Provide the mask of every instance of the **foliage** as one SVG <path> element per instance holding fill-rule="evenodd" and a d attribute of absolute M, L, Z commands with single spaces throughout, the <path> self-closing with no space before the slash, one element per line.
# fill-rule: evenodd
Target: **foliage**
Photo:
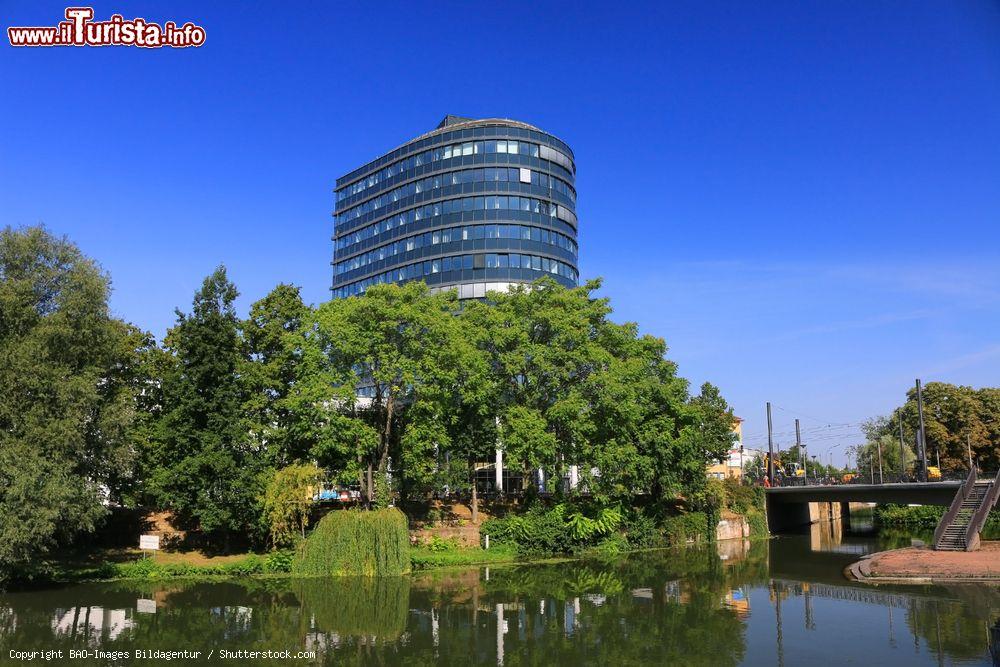
<path fill-rule="evenodd" d="M 460 548 L 460 546 L 457 540 L 453 538 L 441 538 L 435 535 L 421 545 L 425 549 L 433 553 L 438 553 L 448 551 L 454 551 Z"/>
<path fill-rule="evenodd" d="M 164 410 L 150 456 L 152 460 L 150 491 L 158 504 L 172 510 L 183 527 L 199 529 L 210 536 L 227 540 L 234 534 L 256 536 L 259 523 L 263 459 L 249 448 L 241 414 L 241 389 L 237 372 L 241 362 L 238 323 L 233 304 L 238 293 L 227 277 L 224 267 L 219 267 L 196 292 L 191 314 L 177 312 L 178 324 L 168 332 L 165 342 L 175 361 L 163 379 Z"/>
<path fill-rule="evenodd" d="M 144 383 L 138 371 L 149 337 L 110 316 L 108 305 L 110 278 L 68 240 L 54 237 L 41 226 L 17 231 L 7 227 L 0 232 L 0 387 L 0 534 L 0 586 L 11 573 L 26 567 L 56 546 L 93 530 L 105 513 L 102 503 L 104 490 L 117 497 L 130 478 L 134 458 L 136 397 Z"/>
<path fill-rule="evenodd" d="M 606 507 L 599 509 L 594 517 L 589 517 L 579 509 L 569 509 L 565 504 L 558 504 L 552 511 L 562 517 L 566 524 L 573 539 L 582 542 L 588 541 L 596 536 L 607 536 L 617 529 L 623 519 L 622 512 L 616 507 Z"/>
<path fill-rule="evenodd" d="M 877 505 L 874 512 L 874 520 L 880 525 L 935 529 L 947 508 L 933 505 L 919 506 L 893 505 Z"/>
<path fill-rule="evenodd" d="M 942 467 L 948 469 L 968 469 L 968 449 L 970 445 L 974 459 L 983 470 L 996 470 L 1000 465 L 1000 388 L 986 387 L 978 389 L 939 382 L 931 382 L 922 387 L 928 461 L 933 466 L 939 454 Z M 904 441 L 909 447 L 914 444 L 919 422 L 915 387 L 907 392 L 907 401 L 889 416 L 876 418 L 865 425 L 869 442 L 886 435 L 898 442 L 899 424 L 903 423 Z"/>
<path fill-rule="evenodd" d="M 508 467 L 529 477 L 539 468 L 567 514 L 560 517 L 541 510 L 510 530 L 538 533 L 539 543 L 524 550 L 559 553 L 591 547 L 619 532 L 638 545 L 657 542 L 646 521 L 629 536 L 627 504 L 638 493 L 657 498 L 687 497 L 699 510 L 716 511 L 705 481 L 704 464 L 725 455 L 732 443 L 732 411 L 715 387 L 706 383 L 695 396 L 667 358 L 664 340 L 639 334 L 636 323 L 613 323 L 609 301 L 595 296 L 599 280 L 570 290 L 549 279 L 460 305 L 452 291 L 432 294 L 423 283 L 373 286 L 361 296 L 327 302 L 315 310 L 303 303 L 297 287 L 280 283 L 240 320 L 234 307 L 238 292 L 221 266 L 206 278 L 159 348 L 150 336 L 107 315 L 108 277 L 70 245 L 38 229 L 3 233 L 0 254 L 4 282 L 0 292 L 0 378 L 10 390 L 0 400 L 0 563 L 25 563 L 101 519 L 100 489 L 117 502 L 171 511 L 178 526 L 215 548 L 229 549 L 233 540 L 290 544 L 294 533 L 303 534 L 306 508 L 290 466 L 315 462 L 340 484 L 361 488 L 368 502 L 382 509 L 410 494 L 424 497 L 439 490 L 470 492 L 476 521 L 475 468 L 499 446 Z M 580 484 L 572 491 L 562 484 L 572 464 L 579 472 Z M 594 504 L 582 503 L 578 491 L 585 490 Z"/>
<path fill-rule="evenodd" d="M 140 579 L 161 579 L 185 577 L 202 577 L 209 576 L 242 577 L 255 575 L 288 573 L 291 568 L 292 551 L 279 550 L 265 556 L 250 554 L 243 558 L 235 561 L 217 565 L 204 565 L 188 563 L 161 563 L 152 558 L 144 558 L 123 563 L 110 563 L 105 565 L 101 572 L 101 578 Z"/>
<path fill-rule="evenodd" d="M 888 434 L 876 435 L 872 439 L 854 449 L 857 458 L 858 470 L 863 474 L 867 474 L 872 470 L 877 475 L 881 467 L 884 476 L 897 475 L 902 471 L 911 471 L 916 460 L 916 456 L 911 446 L 904 443 L 901 450 L 898 436 Z M 903 461 L 902 468 L 900 464 L 901 456 Z"/>
<path fill-rule="evenodd" d="M 294 585 L 297 596 L 310 611 L 311 620 L 317 630 L 323 632 L 335 632 L 339 636 L 376 637 L 385 641 L 393 641 L 399 638 L 406 629 L 410 604 L 410 581 L 408 577 L 394 576 L 373 577 L 344 577 L 297 580 Z"/>
<path fill-rule="evenodd" d="M 626 553 L 631 550 L 631 544 L 625 536 L 615 533 L 602 538 L 595 546 L 581 550 L 581 556 L 588 558 L 594 558 L 605 559 L 616 558 Z"/>
<path fill-rule="evenodd" d="M 721 519 L 721 513 L 726 504 L 726 487 L 721 479 L 708 479 L 705 485 L 692 499 L 692 505 L 706 515 L 707 533 L 710 540 L 715 540 L 715 527 Z"/>
<path fill-rule="evenodd" d="M 516 546 L 500 543 L 494 544 L 491 537 L 491 544 L 490 548 L 451 546 L 445 549 L 434 549 L 429 545 L 412 547 L 409 553 L 413 570 L 420 570 L 437 567 L 466 566 L 485 564 L 513 562 L 517 556 Z"/>
<path fill-rule="evenodd" d="M 466 337 L 460 334 L 461 320 L 453 316 L 457 308 L 455 293 L 430 294 L 423 282 L 401 285 L 377 285 L 366 291 L 363 297 L 335 300 L 322 305 L 304 331 L 301 343 L 306 357 L 314 364 L 322 384 L 334 390 L 327 403 L 338 405 L 343 419 L 358 422 L 348 430 L 349 434 L 370 433 L 375 437 L 337 439 L 328 448 L 341 453 L 341 460 L 359 460 L 378 470 L 380 484 L 387 481 L 390 455 L 406 465 L 406 476 L 416 481 L 426 479 L 433 468 L 433 447 L 446 445 L 447 432 L 441 408 L 465 360 Z M 369 388 L 372 396 L 359 410 L 355 389 L 359 383 Z"/>
<path fill-rule="evenodd" d="M 275 547 L 292 546 L 299 538 L 304 538 L 312 505 L 312 497 L 322 476 L 322 471 L 314 464 L 294 464 L 281 469 L 274 474 L 266 487 L 263 508 L 272 542 Z"/>
<path fill-rule="evenodd" d="M 704 512 L 689 512 L 667 517 L 663 521 L 662 528 L 666 543 L 672 546 L 678 546 L 693 542 L 697 543 L 708 539 L 711 533 L 709 517 Z"/>
<path fill-rule="evenodd" d="M 676 366 L 664 358 L 666 347 L 662 339 L 639 335 L 635 323 L 616 324 L 609 320 L 611 310 L 607 300 L 593 297 L 601 282 L 597 281 L 569 290 L 545 278 L 530 286 L 518 286 L 505 293 L 491 294 L 488 304 L 472 304 L 463 311 L 479 350 L 486 355 L 501 442 L 510 463 L 526 470 L 544 469 L 550 480 L 562 479 L 567 464 L 578 464 L 583 484 L 599 502 L 612 503 L 644 490 L 658 496 L 698 491 L 704 483 L 704 464 L 725 455 L 733 442 L 731 410 L 713 386 L 705 384 L 699 396 L 689 397 L 687 382 L 676 375 Z"/>
<path fill-rule="evenodd" d="M 563 511 L 546 509 L 543 505 L 537 505 L 523 514 L 511 514 L 505 517 L 492 518 L 483 523 L 480 530 L 481 535 L 490 535 L 491 544 L 509 544 L 516 547 L 519 557 L 526 558 L 572 553 L 577 544 L 565 519 Z"/>
<path fill-rule="evenodd" d="M 354 510 L 339 510 L 330 512 L 317 524 L 315 529 L 300 546 L 292 567 L 293 574 L 309 576 L 343 576 L 347 575 L 376 576 L 393 576 L 403 574 L 410 570 L 408 525 L 406 517 L 396 508 L 372 511 Z"/>
<path fill-rule="evenodd" d="M 302 422 L 310 416 L 300 410 L 300 404 L 291 398 L 294 388 L 304 373 L 303 363 L 297 346 L 299 330 L 309 318 L 311 310 L 303 303 L 297 287 L 282 283 L 277 286 L 264 298 L 252 304 L 248 318 L 240 323 L 242 351 L 239 372 L 242 394 L 242 417 L 252 446 L 271 466 L 280 467 L 306 459 L 316 440 Z"/>
<path fill-rule="evenodd" d="M 725 497 L 725 507 L 729 510 L 746 518 L 750 529 L 750 537 L 755 538 L 764 538 L 769 536 L 766 517 L 765 492 L 762 486 L 742 484 L 737 478 L 728 478 L 723 481 Z"/>
<path fill-rule="evenodd" d="M 624 529 L 629 545 L 634 549 L 646 549 L 660 546 L 664 546 L 663 535 L 658 526 L 655 518 L 643 508 L 631 507 L 624 517 Z"/>
<path fill-rule="evenodd" d="M 533 558 L 549 556 L 606 552 L 678 545 L 714 538 L 714 524 L 705 512 L 686 512 L 657 518 L 645 509 L 634 507 L 626 508 L 577 503 L 558 503 L 549 509 L 539 503 L 522 513 L 493 518 L 483 523 L 480 532 L 490 536 L 491 544 L 513 545 L 520 558 Z M 594 551 L 601 543 L 606 546 Z"/>

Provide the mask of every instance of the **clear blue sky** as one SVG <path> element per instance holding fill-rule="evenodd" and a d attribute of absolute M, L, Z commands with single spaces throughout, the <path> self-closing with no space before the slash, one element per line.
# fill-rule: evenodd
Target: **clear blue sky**
<path fill-rule="evenodd" d="M 433 126 L 446 114 L 514 117 L 537 125 L 570 142 L 577 156 L 582 277 L 602 276 L 619 320 L 638 320 L 643 330 L 665 337 L 683 374 L 695 382 L 714 381 L 746 420 L 747 444 L 762 443 L 764 402 L 772 400 L 783 445 L 797 413 L 820 454 L 833 443 L 854 444 L 857 430 L 824 424 L 853 424 L 897 406 L 914 378 L 996 386 L 1000 372 L 1000 7 L 996 0 L 871 2 L 435 3 L 120 2 L 94 2 L 97 19 L 117 12 L 154 21 L 193 21 L 207 28 L 207 44 L 200 49 L 147 51 L 133 48 L 0 49 L 0 225 L 44 224 L 74 240 L 113 275 L 115 313 L 161 336 L 207 273 L 222 262 L 240 288 L 242 310 L 280 281 L 293 282 L 314 304 L 328 298 L 334 178 Z M 2 25 L 55 25 L 66 4 L 3 0 Z"/>

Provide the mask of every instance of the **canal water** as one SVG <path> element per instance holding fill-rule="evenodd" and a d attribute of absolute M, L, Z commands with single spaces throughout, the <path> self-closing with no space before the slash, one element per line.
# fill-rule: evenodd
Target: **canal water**
<path fill-rule="evenodd" d="M 841 570 L 865 553 L 910 543 L 925 536 L 902 533 L 874 535 L 856 520 L 852 531 L 837 523 L 814 526 L 810 533 L 757 542 L 729 541 L 705 548 L 645 552 L 614 560 L 432 571 L 405 578 L 373 580 L 265 579 L 218 582 L 116 582 L 0 595 L 0 664 L 16 664 L 11 651 L 63 651 L 63 656 L 46 664 L 217 664 L 228 650 L 231 664 L 442 665 L 846 665 L 1000 665 L 1000 589 L 986 586 L 870 587 L 846 581 Z M 198 659 L 175 658 L 168 663 L 151 652 L 200 651 Z M 238 651 L 273 651 L 273 656 L 242 654 Z"/>

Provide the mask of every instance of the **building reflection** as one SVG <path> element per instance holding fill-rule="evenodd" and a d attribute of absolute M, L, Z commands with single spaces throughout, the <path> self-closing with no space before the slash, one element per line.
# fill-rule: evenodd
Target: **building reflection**
<path fill-rule="evenodd" d="M 88 606 L 86 607 L 74 607 L 64 610 L 57 610 L 53 615 L 51 623 L 53 634 L 82 639 L 87 645 L 98 646 L 108 641 L 114 641 L 124 632 L 133 628 L 135 624 L 131 616 L 132 609 L 105 609 L 99 606 Z"/>

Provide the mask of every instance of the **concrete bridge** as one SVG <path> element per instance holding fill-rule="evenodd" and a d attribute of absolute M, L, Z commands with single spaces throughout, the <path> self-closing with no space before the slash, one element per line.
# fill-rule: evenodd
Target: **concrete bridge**
<path fill-rule="evenodd" d="M 938 482 L 924 482 L 877 484 L 858 484 L 799 486 L 770 488 L 766 490 L 766 500 L 768 523 L 771 532 L 786 532 L 822 520 L 849 517 L 849 503 L 857 503 L 941 505 L 946 507 L 950 505 L 961 484 L 959 480 Z"/>

